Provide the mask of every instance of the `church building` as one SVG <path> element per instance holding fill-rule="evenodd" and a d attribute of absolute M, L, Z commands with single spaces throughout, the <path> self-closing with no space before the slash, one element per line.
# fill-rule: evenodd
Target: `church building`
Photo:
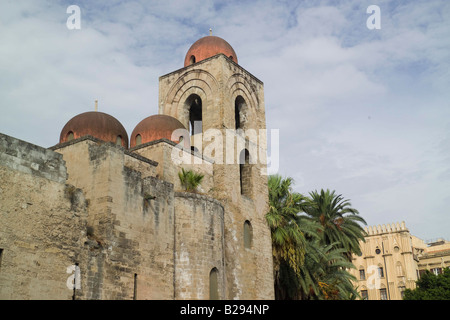
<path fill-rule="evenodd" d="M 130 136 L 117 118 L 96 110 L 76 115 L 61 127 L 59 143 L 49 148 L 38 146 L 0 133 L 0 299 L 79 299 L 83 300 L 174 299 L 274 299 L 271 235 L 265 217 L 268 210 L 266 139 L 260 132 L 266 129 L 263 83 L 238 64 L 238 57 L 230 44 L 220 37 L 210 35 L 197 40 L 187 52 L 183 67 L 159 78 L 158 114 L 136 120 L 136 126 Z M 179 179 L 184 170 L 204 176 L 199 187 L 193 192 L 185 189 Z"/>

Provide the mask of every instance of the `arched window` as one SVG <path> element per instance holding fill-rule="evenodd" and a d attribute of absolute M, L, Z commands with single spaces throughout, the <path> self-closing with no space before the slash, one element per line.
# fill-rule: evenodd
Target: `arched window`
<path fill-rule="evenodd" d="M 380 286 L 379 292 L 380 294 L 380 300 L 388 300 L 387 292 L 386 287 L 383 283 Z"/>
<path fill-rule="evenodd" d="M 197 95 L 192 93 L 186 101 L 186 106 L 188 111 L 189 117 L 189 131 L 191 135 L 199 133 L 202 133 L 202 102 L 201 98 Z"/>
<path fill-rule="evenodd" d="M 251 194 L 251 172 L 250 155 L 248 150 L 244 148 L 241 152 L 239 159 L 240 181 L 241 194 L 243 195 L 250 196 Z"/>
<path fill-rule="evenodd" d="M 136 137 L 136 146 L 141 145 L 142 143 L 142 138 L 140 134 L 139 133 Z"/>
<path fill-rule="evenodd" d="M 218 281 L 219 275 L 218 277 L 218 272 L 217 268 L 213 268 L 210 272 L 209 279 L 209 296 L 210 300 L 218 300 L 219 298 L 219 288 Z"/>
<path fill-rule="evenodd" d="M 252 228 L 250 221 L 246 220 L 244 223 L 244 248 L 250 249 L 252 246 L 253 231 Z"/>
<path fill-rule="evenodd" d="M 116 145 L 122 146 L 122 137 L 119 135 L 118 134 L 116 141 Z"/>
<path fill-rule="evenodd" d="M 191 55 L 190 60 L 190 64 L 192 64 L 196 63 L 196 59 L 194 55 Z"/>
<path fill-rule="evenodd" d="M 235 129 L 244 129 L 245 120 L 244 119 L 244 114 L 246 105 L 245 101 L 242 96 L 238 96 L 235 100 Z"/>
<path fill-rule="evenodd" d="M 361 292 L 361 299 L 364 300 L 368 300 L 368 291 L 366 287 L 364 286 L 362 286 L 361 289 L 360 294 Z"/>
<path fill-rule="evenodd" d="M 70 141 L 74 139 L 74 134 L 71 130 L 69 133 L 68 131 L 67 137 L 67 141 Z"/>

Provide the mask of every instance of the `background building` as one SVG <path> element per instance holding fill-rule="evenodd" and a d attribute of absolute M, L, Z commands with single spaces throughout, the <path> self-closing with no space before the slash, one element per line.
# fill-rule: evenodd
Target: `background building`
<path fill-rule="evenodd" d="M 450 265 L 450 242 L 443 240 L 427 243 L 411 234 L 403 222 L 376 226 L 370 226 L 365 228 L 367 235 L 364 242 L 360 242 L 363 255 L 353 257 L 353 263 L 357 269 L 350 270 L 356 278 L 356 285 L 363 299 L 374 300 L 401 300 L 405 289 L 414 289 L 421 274 L 426 270 L 430 270 L 436 274 L 441 273 L 442 269 Z"/>

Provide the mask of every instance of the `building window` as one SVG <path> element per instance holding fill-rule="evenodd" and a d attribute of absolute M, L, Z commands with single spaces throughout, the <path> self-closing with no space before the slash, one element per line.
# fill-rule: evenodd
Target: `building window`
<path fill-rule="evenodd" d="M 67 141 L 70 141 L 74 139 L 74 134 L 71 130 L 67 135 Z"/>
<path fill-rule="evenodd" d="M 364 280 L 366 279 L 365 275 L 365 271 L 364 269 L 360 269 L 359 271 L 360 275 L 360 280 Z"/>
<path fill-rule="evenodd" d="M 378 248 L 375 250 L 376 254 L 380 254 L 381 252 L 382 251 Z"/>
<path fill-rule="evenodd" d="M 244 248 L 250 249 L 252 245 L 252 235 L 253 237 L 252 231 L 252 227 L 250 221 L 246 220 L 244 224 Z"/>
<path fill-rule="evenodd" d="M 3 253 L 3 249 L 0 248 L 0 271 L 1 269 L 2 259 Z"/>
<path fill-rule="evenodd" d="M 368 291 L 366 290 L 361 290 L 361 299 L 364 300 L 368 300 Z"/>
<path fill-rule="evenodd" d="M 133 296 L 133 300 L 137 300 L 137 276 L 138 276 L 135 272 L 134 277 L 134 281 Z"/>
<path fill-rule="evenodd" d="M 381 288 L 380 291 L 380 300 L 388 300 L 387 297 L 387 295 L 386 288 Z"/>
<path fill-rule="evenodd" d="M 201 98 L 197 95 L 192 93 L 186 101 L 187 108 L 189 116 L 189 130 L 191 135 L 197 134 L 198 133 L 202 133 L 202 102 Z"/>
<path fill-rule="evenodd" d="M 246 108 L 246 104 L 245 101 L 242 96 L 238 96 L 235 100 L 235 129 L 244 129 L 244 115 L 243 117 Z"/>
<path fill-rule="evenodd" d="M 218 278 L 218 272 L 217 268 L 213 268 L 210 272 L 209 279 L 209 286 L 210 296 L 210 300 L 218 300 L 219 298 Z"/>
<path fill-rule="evenodd" d="M 431 271 L 434 275 L 438 275 L 442 273 L 442 269 L 440 268 L 432 268 Z"/>
<path fill-rule="evenodd" d="M 119 135 L 118 134 L 116 141 L 116 145 L 122 146 L 122 137 Z"/>
<path fill-rule="evenodd" d="M 142 143 L 142 138 L 140 134 L 139 133 L 136 137 L 136 146 L 141 145 Z"/>
<path fill-rule="evenodd" d="M 378 270 L 378 274 L 379 278 L 384 278 L 384 274 L 383 267 L 379 266 L 377 270 Z"/>
<path fill-rule="evenodd" d="M 240 177 L 240 182 L 241 194 L 243 195 L 250 196 L 251 192 L 251 168 L 249 151 L 247 149 L 243 149 L 240 155 L 239 163 Z"/>
<path fill-rule="evenodd" d="M 191 55 L 190 60 L 190 64 L 192 64 L 196 63 L 196 59 L 194 55 Z"/>

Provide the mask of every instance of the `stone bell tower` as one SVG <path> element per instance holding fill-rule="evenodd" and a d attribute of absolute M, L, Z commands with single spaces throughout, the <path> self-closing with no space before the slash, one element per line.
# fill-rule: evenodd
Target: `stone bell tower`
<path fill-rule="evenodd" d="M 160 77 L 159 82 L 159 113 L 171 116 L 179 120 L 189 132 L 188 140 L 191 144 L 191 149 L 202 156 L 213 160 L 213 187 L 207 194 L 217 200 L 224 206 L 224 257 L 223 255 L 225 299 L 274 299 L 274 292 L 271 239 L 270 231 L 265 219 L 268 208 L 268 196 L 266 166 L 266 157 L 265 112 L 263 83 L 239 65 L 235 50 L 222 38 L 210 35 L 197 40 L 187 52 L 183 68 Z"/>

